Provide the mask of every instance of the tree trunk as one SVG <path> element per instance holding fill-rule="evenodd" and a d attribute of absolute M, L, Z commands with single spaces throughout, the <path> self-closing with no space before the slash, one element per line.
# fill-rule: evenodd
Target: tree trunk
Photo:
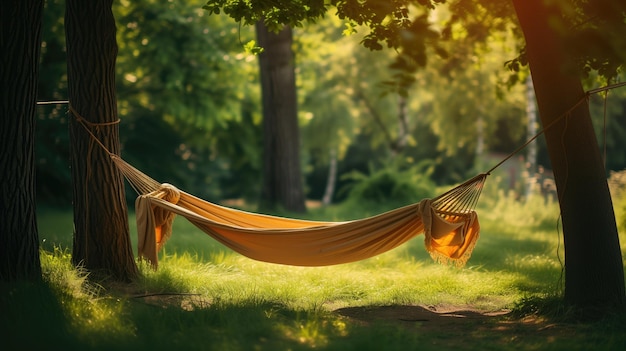
<path fill-rule="evenodd" d="M 34 138 L 39 60 L 40 53 L 43 0 L 13 0 L 4 2 L 0 14 L 0 53 L 2 60 L 0 67 L 0 86 L 2 91 L 0 109 L 0 261 L 0 281 L 37 280 L 41 278 L 38 231 L 36 217 Z"/>
<path fill-rule="evenodd" d="M 336 183 L 337 170 L 338 170 L 337 152 L 335 149 L 331 149 L 329 157 L 330 157 L 329 162 L 329 169 L 328 173 L 327 182 L 322 200 L 322 204 L 325 206 L 331 205 L 334 194 Z"/>
<path fill-rule="evenodd" d="M 300 162 L 300 143 L 297 108 L 294 61 L 292 50 L 292 33 L 291 28 L 287 26 L 279 33 L 269 32 L 263 22 L 259 21 L 256 26 L 259 45 L 265 49 L 259 56 L 263 107 L 264 149 L 263 180 L 261 199 L 261 208 L 267 210 L 274 210 L 278 208 L 295 212 L 306 212 Z"/>
<path fill-rule="evenodd" d="M 625 293 L 623 265 L 614 213 L 601 155 L 594 132 L 586 99 L 573 109 L 567 118 L 556 120 L 585 96 L 580 79 L 562 70 L 568 58 L 556 31 L 549 25 L 559 18 L 558 10 L 544 6 L 544 0 L 513 0 L 520 24 L 526 39 L 526 50 L 534 84 L 540 117 L 544 128 L 554 123 L 545 132 L 548 151 L 554 172 L 562 218 L 565 247 L 565 300 L 573 305 L 584 309 L 604 311 L 624 305 Z"/>
<path fill-rule="evenodd" d="M 396 144 L 396 154 L 400 153 L 406 147 L 409 133 L 408 120 L 408 115 L 407 98 L 404 96 L 398 94 L 398 135 Z"/>
<path fill-rule="evenodd" d="M 527 121 L 527 140 L 533 137 L 537 134 L 537 128 L 536 124 L 537 120 L 536 107 L 536 102 L 532 80 L 533 79 L 529 76 L 526 81 L 526 95 L 527 99 L 526 103 Z M 537 169 L 537 143 L 534 142 L 528 145 L 528 150 L 526 159 L 528 174 L 531 178 L 535 173 Z M 533 187 L 526 183 L 524 198 L 529 199 L 531 195 Z"/>
<path fill-rule="evenodd" d="M 65 20 L 67 44 L 68 74 L 68 97 L 73 109 L 76 113 L 70 124 L 70 149 L 73 186 L 74 222 L 73 262 L 97 274 L 120 281 L 128 281 L 137 277 L 137 268 L 133 256 L 129 233 L 128 214 L 125 198 L 123 177 L 110 160 L 109 156 L 76 120 L 81 117 L 87 120 L 88 127 L 110 152 L 119 154 L 120 144 L 115 89 L 115 64 L 117 50 L 115 21 L 111 10 L 112 0 L 67 0 Z"/>

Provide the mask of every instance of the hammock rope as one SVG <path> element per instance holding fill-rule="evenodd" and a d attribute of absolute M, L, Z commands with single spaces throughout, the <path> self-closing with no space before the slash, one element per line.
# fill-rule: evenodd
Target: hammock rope
<path fill-rule="evenodd" d="M 370 217 L 351 221 L 337 222 L 312 221 L 259 214 L 221 206 L 201 199 L 178 189 L 172 185 L 156 181 L 107 149 L 92 132 L 90 128 L 118 124 L 120 120 L 103 123 L 92 123 L 80 115 L 68 101 L 69 111 L 91 136 L 109 155 L 112 161 L 139 195 L 135 203 L 138 235 L 138 254 L 140 258 L 148 260 L 156 270 L 158 263 L 158 253 L 172 233 L 172 224 L 176 215 L 181 215 L 217 241 L 237 252 L 252 259 L 274 263 L 304 266 L 321 266 L 352 262 L 372 257 L 392 249 L 423 233 L 426 249 L 435 261 L 463 266 L 470 257 L 479 236 L 480 227 L 475 209 L 487 177 L 497 168 L 532 142 L 558 121 L 566 117 L 592 94 L 622 86 L 626 83 L 620 83 L 588 91 L 576 104 L 486 172 L 479 174 L 436 197 Z"/>

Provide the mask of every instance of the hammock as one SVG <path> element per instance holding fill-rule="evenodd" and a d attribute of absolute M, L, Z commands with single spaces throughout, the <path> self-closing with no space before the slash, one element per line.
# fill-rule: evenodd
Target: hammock
<path fill-rule="evenodd" d="M 69 111 L 101 147 L 105 150 L 139 195 L 136 201 L 136 212 L 138 235 L 138 257 L 148 260 L 156 269 L 158 265 L 158 253 L 172 233 L 172 225 L 175 215 L 181 215 L 216 240 L 235 251 L 252 259 L 274 263 L 304 266 L 321 266 L 345 263 L 366 259 L 390 250 L 423 233 L 427 250 L 436 261 L 462 266 L 467 262 L 479 236 L 479 222 L 474 209 L 486 178 L 492 171 L 525 147 L 558 121 L 569 116 L 571 111 L 586 100 L 589 95 L 626 85 L 622 82 L 589 91 L 572 107 L 486 172 L 478 175 L 433 199 L 425 199 L 420 202 L 364 219 L 341 222 L 327 222 L 292 219 L 252 213 L 216 205 L 179 190 L 170 184 L 161 184 L 135 168 L 110 151 L 97 139 L 88 126 L 117 124 L 119 120 L 102 124 L 96 124 L 86 121 L 67 101 L 45 102 L 37 104 L 58 103 L 68 103 Z"/>
<path fill-rule="evenodd" d="M 352 262 L 375 256 L 395 248 L 424 232 L 426 249 L 435 261 L 462 266 L 468 260 L 479 236 L 479 223 L 474 207 L 480 194 L 487 173 L 479 175 L 435 198 L 428 199 L 371 217 L 357 220 L 338 222 L 311 221 L 258 214 L 221 206 L 201 199 L 178 189 L 170 184 L 162 184 L 143 173 L 113 153 L 110 157 L 139 195 L 135 203 L 138 237 L 138 256 L 149 261 L 156 270 L 158 263 L 158 252 L 172 234 L 172 225 L 175 215 L 183 216 L 197 227 L 225 246 L 252 259 L 273 263 L 300 266 L 324 266 Z"/>

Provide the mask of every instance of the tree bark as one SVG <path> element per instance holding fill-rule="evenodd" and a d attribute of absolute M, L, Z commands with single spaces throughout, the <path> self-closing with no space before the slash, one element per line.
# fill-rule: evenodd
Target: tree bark
<path fill-rule="evenodd" d="M 300 161 L 300 142 L 297 109 L 294 60 L 292 49 L 292 33 L 291 28 L 287 26 L 279 33 L 270 32 L 262 21 L 258 21 L 256 27 L 259 45 L 265 49 L 259 56 L 263 109 L 264 147 L 263 182 L 260 208 L 267 210 L 274 210 L 278 208 L 295 212 L 306 212 Z"/>
<path fill-rule="evenodd" d="M 0 14 L 0 53 L 2 60 L 0 67 L 0 86 L 2 92 L 0 110 L 0 281 L 37 280 L 41 278 L 38 231 L 36 217 L 34 134 L 35 124 L 39 59 L 40 53 L 43 0 L 13 0 L 4 2 Z"/>
<path fill-rule="evenodd" d="M 557 32 L 550 24 L 559 18 L 558 10 L 544 5 L 544 0 L 513 0 L 514 5 L 526 40 L 526 50 L 534 84 L 540 118 L 544 128 L 548 151 L 554 172 L 561 212 L 565 247 L 565 300 L 575 306 L 600 312 L 624 306 L 625 294 L 623 265 L 614 213 L 601 155 L 592 125 L 587 101 L 577 104 L 585 96 L 580 79 L 576 76 L 564 71 L 568 58 Z M 558 118 L 574 106 L 567 118 Z"/>
<path fill-rule="evenodd" d="M 120 148 L 115 86 L 115 64 L 117 50 L 115 21 L 111 10 L 112 0 L 67 0 L 65 22 L 66 29 L 68 70 L 68 93 L 74 116 L 70 123 L 70 149 L 73 186 L 74 220 L 73 263 L 81 266 L 98 275 L 120 281 L 129 281 L 137 277 L 137 268 L 133 256 L 129 233 L 128 214 L 125 198 L 123 177 L 110 160 L 109 154 L 90 136 L 82 125 L 78 123 L 78 118 L 84 118 L 90 130 L 111 153 L 119 153 Z"/>

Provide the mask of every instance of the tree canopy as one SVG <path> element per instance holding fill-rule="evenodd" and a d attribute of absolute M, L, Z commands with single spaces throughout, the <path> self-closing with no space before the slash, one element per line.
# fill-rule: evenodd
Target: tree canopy
<path fill-rule="evenodd" d="M 409 70 L 424 66 L 427 62 L 429 49 L 444 58 L 454 56 L 452 51 L 443 47 L 443 42 L 464 37 L 478 42 L 487 40 L 492 31 L 505 29 L 517 23 L 512 5 L 509 1 L 460 0 L 455 1 L 439 0 L 398 0 L 388 1 L 366 0 L 362 1 L 352 0 L 302 0 L 298 1 L 280 0 L 261 0 L 257 1 L 235 0 L 209 0 L 204 7 L 210 13 L 225 13 L 237 21 L 248 25 L 262 18 L 271 28 L 278 29 L 284 24 L 296 27 L 302 26 L 307 22 L 315 22 L 332 10 L 345 22 L 347 34 L 353 32 L 356 25 L 365 25 L 369 30 L 361 42 L 367 49 L 378 50 L 387 47 L 398 50 L 399 56 L 397 65 Z M 568 64 L 570 68 L 577 69 L 584 74 L 594 70 L 607 79 L 615 77 L 626 60 L 626 40 L 622 34 L 625 29 L 624 17 L 626 6 L 622 1 L 610 0 L 557 1 L 562 14 L 558 22 L 558 29 L 568 49 L 576 59 Z M 447 22 L 441 27 L 436 26 L 434 21 L 444 3 L 451 14 Z M 522 45 L 520 41 L 520 55 L 510 66 L 513 70 L 527 63 Z"/>

